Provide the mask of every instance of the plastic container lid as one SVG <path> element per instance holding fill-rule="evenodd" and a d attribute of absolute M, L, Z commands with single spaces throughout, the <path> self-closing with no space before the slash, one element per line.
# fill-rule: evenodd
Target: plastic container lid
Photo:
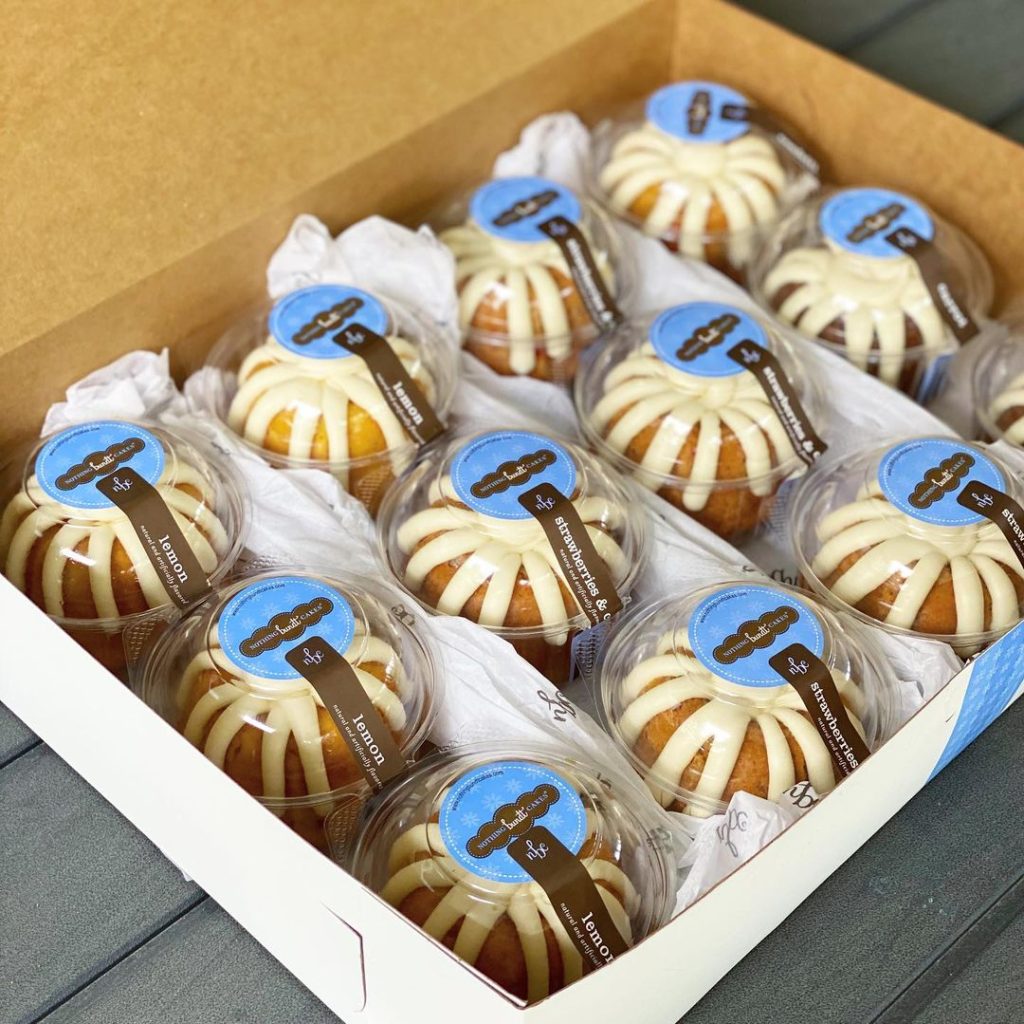
<path fill-rule="evenodd" d="M 510 429 L 458 435 L 433 448 L 390 490 L 377 523 L 385 560 L 397 580 L 426 608 L 471 619 L 511 641 L 533 637 L 552 645 L 566 644 L 572 632 L 591 625 L 569 587 L 543 526 L 519 499 L 544 483 L 570 499 L 620 597 L 625 598 L 643 565 L 647 550 L 644 519 L 631 511 L 634 499 L 626 482 L 578 446 L 542 433 Z"/>
<path fill-rule="evenodd" d="M 808 709 L 806 697 L 773 666 L 772 659 L 789 658 L 800 644 L 824 665 L 850 725 L 872 751 L 897 728 L 896 680 L 868 631 L 838 616 L 799 591 L 773 583 L 756 582 L 748 578 L 721 581 L 687 590 L 634 609 L 612 630 L 599 667 L 602 700 L 609 731 L 662 806 L 701 818 L 723 812 L 732 795 L 742 790 L 772 801 L 805 780 L 823 795 L 856 766 L 837 749 L 842 771 Z M 840 730 L 854 744 L 845 722 Z"/>
<path fill-rule="evenodd" d="M 794 157 L 794 133 L 777 123 L 768 128 L 762 123 L 764 112 L 736 90 L 712 81 L 682 81 L 665 86 L 649 96 L 643 107 L 625 111 L 619 119 L 601 124 L 596 131 L 592 189 L 609 210 L 682 255 L 703 260 L 737 276 L 749 262 L 765 232 L 786 210 L 818 188 L 818 176 Z"/>
<path fill-rule="evenodd" d="M 936 359 L 956 351 L 960 342 L 944 319 L 915 260 L 888 238 L 897 231 L 909 231 L 930 244 L 946 285 L 976 320 L 988 312 L 993 296 L 992 276 L 986 260 L 972 240 L 913 197 L 882 188 L 827 189 L 794 209 L 767 238 L 750 271 L 750 290 L 767 311 L 886 383 L 923 398 L 933 387 L 926 374 Z"/>
<path fill-rule="evenodd" d="M 999 511 L 1005 495 L 1017 503 L 1024 499 L 1018 475 L 983 446 L 950 437 L 920 437 L 838 459 L 824 460 L 806 479 L 793 499 L 791 533 L 802 577 L 822 597 L 853 610 L 863 621 L 879 621 L 891 632 L 948 641 L 961 653 L 968 653 L 993 640 L 1021 620 L 1024 591 L 1024 570 L 999 527 L 985 516 Z"/>
<path fill-rule="evenodd" d="M 972 375 L 973 408 L 984 434 L 991 440 L 1001 439 L 1017 447 L 1024 447 L 1024 324 L 1013 324 L 1009 333 L 988 342 L 974 364 Z"/>
<path fill-rule="evenodd" d="M 97 420 L 70 427 L 14 451 L 0 471 L 0 566 L 9 581 L 69 630 L 122 630 L 128 622 L 172 602 L 172 595 L 146 550 L 129 513 L 122 508 L 122 493 L 155 491 L 158 509 L 180 533 L 188 550 L 166 552 L 181 588 L 177 592 L 184 600 L 198 586 L 215 585 L 234 563 L 242 547 L 248 514 L 247 498 L 235 473 L 200 437 L 154 424 L 117 420 Z M 196 578 L 184 581 L 180 576 L 189 566 L 190 556 L 197 561 Z M 152 508 L 139 501 L 132 507 L 150 515 L 149 526 L 165 522 L 152 517 Z"/>
<path fill-rule="evenodd" d="M 797 452 L 761 381 L 760 371 L 766 362 L 759 349 L 770 353 L 810 423 L 821 419 L 821 397 L 816 387 L 806 378 L 790 346 L 767 323 L 741 309 L 715 302 L 696 302 L 673 307 L 652 318 L 627 323 L 605 342 L 578 376 L 575 391 L 578 416 L 588 441 L 612 464 L 725 537 L 751 530 L 766 514 L 769 501 L 783 481 L 804 467 L 805 461 Z M 749 369 L 756 355 L 757 375 Z"/>
<path fill-rule="evenodd" d="M 357 724 L 360 710 L 365 724 L 374 710 L 379 718 L 367 724 L 367 752 L 380 763 L 375 748 L 391 738 L 408 765 L 421 746 L 433 720 L 439 696 L 437 671 L 430 647 L 418 633 L 390 613 L 400 595 L 376 582 L 300 569 L 280 568 L 246 575 L 218 589 L 207 602 L 159 636 L 142 662 L 134 688 L 141 698 L 241 786 L 323 849 L 322 821 L 335 806 L 327 799 L 343 795 L 368 796 L 372 782 L 327 707 L 334 703 Z M 353 705 L 346 674 L 330 691 L 330 703 L 296 666 L 296 656 L 306 656 L 318 639 L 345 658 L 371 707 Z"/>
<path fill-rule="evenodd" d="M 368 363 L 335 340 L 359 325 L 383 338 L 438 417 L 444 419 L 453 396 L 457 372 L 457 353 L 425 319 L 399 302 L 342 284 L 317 284 L 290 293 L 249 313 L 224 334 L 208 357 L 208 365 L 225 372 L 208 378 L 202 395 L 208 407 L 249 446 L 274 465 L 287 468 L 320 468 L 328 470 L 374 511 L 385 486 L 413 460 L 418 444 L 388 403 Z"/>
<path fill-rule="evenodd" d="M 674 903 L 676 874 L 673 859 L 652 839 L 657 824 L 638 801 L 616 790 L 591 767 L 558 754 L 520 745 L 503 747 L 492 744 L 434 756 L 379 801 L 362 830 L 351 867 L 354 874 L 412 921 L 514 995 L 533 1003 L 581 977 L 583 960 L 552 905 L 539 872 L 518 850 L 535 848 L 535 864 L 552 860 L 555 842 L 581 863 L 595 890 L 626 946 L 634 944 L 667 921 Z M 538 838 L 537 827 L 548 830 L 548 837 Z"/>
<path fill-rule="evenodd" d="M 562 184 L 541 177 L 515 177 L 490 180 L 453 204 L 436 219 L 440 237 L 455 256 L 460 322 L 469 351 L 500 373 L 531 376 L 562 382 L 572 379 L 577 352 L 615 325 L 616 303 L 621 303 L 630 286 L 629 269 L 619 257 L 618 242 L 599 207 Z M 582 244 L 573 250 L 583 258 L 567 259 L 565 246 L 574 239 Z"/>

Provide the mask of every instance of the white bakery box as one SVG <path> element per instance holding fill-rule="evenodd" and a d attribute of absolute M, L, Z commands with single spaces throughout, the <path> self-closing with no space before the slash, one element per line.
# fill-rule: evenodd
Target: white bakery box
<path fill-rule="evenodd" d="M 182 0 L 211 31 L 168 30 L 167 57 L 183 46 L 203 74 L 171 76 L 159 100 L 172 110 L 205 100 L 212 115 L 171 124 L 151 119 L 150 130 L 189 131 L 188 147 L 205 154 L 206 190 L 193 198 L 204 209 L 241 202 L 251 220 L 229 233 L 215 216 L 194 218 L 173 259 L 157 258 L 166 235 L 123 222 L 130 198 L 98 181 L 96 195 L 123 195 L 101 225 L 53 224 L 46 185 L 22 197 L 22 208 L 49 232 L 44 243 L 58 253 L 77 229 L 73 252 L 86 261 L 121 240 L 109 294 L 97 292 L 91 276 L 53 304 L 64 318 L 50 325 L 33 292 L 39 261 L 23 259 L 9 283 L 16 301 L 0 352 L 0 435 L 5 443 L 34 423 L 69 382 L 139 344 L 140 336 L 171 346 L 179 371 L 193 367 L 225 314 L 260 294 L 258 267 L 294 214 L 307 209 L 336 227 L 371 211 L 411 218 L 417 205 L 478 177 L 523 124 L 545 110 L 572 108 L 591 116 L 614 99 L 636 96 L 673 77 L 721 77 L 783 114 L 819 146 L 842 181 L 877 181 L 917 193 L 954 222 L 969 223 L 993 262 L 1003 299 L 1024 286 L 1024 151 L 737 10 L 713 0 L 527 0 L 468 12 L 458 0 L 432 0 L 431 12 L 447 42 L 401 64 L 391 59 L 394 38 L 410 39 L 410 24 L 362 36 L 359 5 L 334 5 L 331 24 L 299 5 L 289 5 L 289 48 L 283 52 L 275 22 L 249 27 L 252 64 L 295 74 L 307 89 L 265 88 L 257 109 L 227 76 L 219 37 L 232 31 L 230 11 Z M 459 1019 L 537 1024 L 571 1019 L 628 1020 L 641 1024 L 673 1023 L 1021 693 L 1024 676 L 1024 628 L 1018 628 L 976 659 L 856 772 L 765 849 L 665 927 L 601 970 L 528 1009 L 461 962 L 280 823 L 86 654 L 8 583 L 0 579 L 0 699 L 348 1024 L 448 1020 L 457 1006 Z M 119 143 L 127 183 L 158 174 L 164 195 L 195 183 L 127 130 Z M 53 54 L 54 89 L 68 104 L 103 81 L 70 70 Z M 103 59 L 128 77 L 145 57 L 145 39 L 126 34 Z M 261 165 L 244 166 L 230 146 L 217 145 L 228 124 L 234 139 L 258 136 Z M 33 121 L 39 151 L 57 153 L 64 124 Z M 389 89 L 367 89 L 366 72 L 387 73 Z M 350 61 L 336 60 L 324 37 L 344 41 Z M 266 131 L 265 125 L 309 124 L 308 133 Z M 172 203 L 152 214 L 165 224 L 179 215 Z M 376 148 L 365 142 L 367 124 L 380 132 Z M 325 176 L 325 151 L 336 161 Z"/>

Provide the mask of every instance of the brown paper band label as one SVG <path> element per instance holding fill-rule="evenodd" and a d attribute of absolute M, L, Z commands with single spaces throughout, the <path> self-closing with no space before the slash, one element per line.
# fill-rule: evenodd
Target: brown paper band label
<path fill-rule="evenodd" d="M 767 349 L 751 340 L 743 340 L 728 350 L 729 357 L 756 377 L 765 395 L 786 432 L 797 455 L 807 465 L 813 464 L 827 449 L 827 445 L 814 428 L 798 395 L 776 356 Z"/>
<path fill-rule="evenodd" d="M 445 427 L 419 387 L 385 338 L 361 324 L 355 323 L 348 326 L 333 336 L 333 341 L 346 351 L 363 359 L 388 406 L 417 445 L 424 445 L 444 432 Z"/>
<path fill-rule="evenodd" d="M 607 566 L 595 547 L 584 524 L 571 501 L 548 482 L 544 482 L 519 495 L 517 500 L 540 523 L 555 555 L 563 577 L 584 613 L 593 625 L 609 620 L 622 608 L 622 602 L 616 590 Z"/>
<path fill-rule="evenodd" d="M 1009 544 L 1020 564 L 1024 568 L 1024 510 L 1019 503 L 1005 493 L 978 481 L 969 481 L 957 496 L 957 502 L 963 507 L 984 517 L 998 527 Z"/>
<path fill-rule="evenodd" d="M 871 753 L 855 728 L 843 703 L 831 673 L 826 665 L 803 644 L 793 643 L 770 658 L 769 663 L 778 674 L 797 691 L 816 729 L 824 741 L 834 765 L 842 778 L 850 775 Z"/>
<path fill-rule="evenodd" d="M 96 481 L 95 487 L 122 511 L 129 520 L 163 586 L 171 600 L 179 608 L 185 609 L 205 597 L 210 590 L 209 581 L 197 557 L 157 489 L 131 467 L 124 467 Z"/>
<path fill-rule="evenodd" d="M 608 963 L 629 948 L 613 921 L 596 883 L 582 862 L 545 827 L 537 823 L 524 835 L 512 841 L 507 847 L 509 856 L 542 887 L 549 898 L 555 913 L 581 957 L 584 974 Z"/>
<path fill-rule="evenodd" d="M 923 237 L 909 227 L 900 227 L 885 236 L 887 241 L 914 260 L 936 308 L 957 339 L 964 344 L 979 333 L 979 328 L 966 308 L 963 301 L 949 281 L 949 267 L 933 242 Z"/>
<path fill-rule="evenodd" d="M 609 330 L 623 321 L 623 316 L 612 295 L 598 267 L 591 249 L 580 228 L 566 217 L 555 216 L 538 225 L 539 229 L 559 246 L 580 295 L 593 322 L 603 331 Z"/>
<path fill-rule="evenodd" d="M 287 662 L 312 685 L 321 699 L 367 781 L 375 791 L 406 770 L 407 763 L 384 720 L 367 695 L 350 663 L 321 637 L 314 635 L 303 641 L 285 655 Z"/>
<path fill-rule="evenodd" d="M 771 135 L 779 146 L 787 152 L 802 168 L 815 177 L 820 177 L 820 162 L 807 148 L 784 129 L 777 118 L 761 107 L 735 104 L 724 104 L 720 113 L 723 120 L 745 122 L 758 126 Z"/>

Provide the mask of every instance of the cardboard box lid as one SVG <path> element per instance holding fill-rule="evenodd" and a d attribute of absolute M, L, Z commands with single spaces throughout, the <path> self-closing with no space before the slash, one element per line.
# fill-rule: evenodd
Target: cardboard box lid
<path fill-rule="evenodd" d="M 5 204 L 1 354 L 59 325 L 245 224 L 258 212 L 274 208 L 483 92 L 642 5 L 645 0 L 591 0 L 586 5 L 530 1 L 384 0 L 374 3 L 305 0 L 300 6 L 260 0 L 242 6 L 191 0 L 156 6 L 143 0 L 102 0 L 91 4 L 15 5 L 5 22 L 6 130 L 0 185 Z"/>

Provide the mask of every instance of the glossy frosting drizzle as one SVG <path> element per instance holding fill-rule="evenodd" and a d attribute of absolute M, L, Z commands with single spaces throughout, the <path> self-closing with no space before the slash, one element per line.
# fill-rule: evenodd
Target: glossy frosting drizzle
<path fill-rule="evenodd" d="M 460 324 L 464 331 L 470 329 L 481 303 L 503 307 L 507 323 L 507 336 L 495 337 L 494 342 L 509 345 L 509 365 L 516 374 L 528 374 L 536 367 L 538 347 L 554 359 L 564 359 L 572 353 L 573 333 L 563 287 L 551 271 L 556 271 L 571 282 L 571 272 L 559 248 L 554 242 L 520 243 L 502 240 L 471 222 L 441 232 L 440 239 L 451 250 L 456 260 L 456 283 L 459 293 Z M 614 280 L 609 257 L 588 238 L 598 269 L 611 288 Z M 540 325 L 539 332 L 535 325 L 535 313 Z"/>
<path fill-rule="evenodd" d="M 30 588 L 30 561 L 37 544 L 45 544 L 34 571 L 40 575 L 43 610 L 54 616 L 63 616 L 65 604 L 64 578 L 69 562 L 87 566 L 92 597 L 98 619 L 120 617 L 116 596 L 117 586 L 112 561 L 117 542 L 125 551 L 148 607 L 155 608 L 171 602 L 127 516 L 120 509 L 82 510 L 53 501 L 39 486 L 34 475 L 8 505 L 0 522 L 0 564 L 6 577 L 23 592 Z M 155 486 L 206 574 L 213 573 L 230 544 L 225 528 L 212 510 L 213 498 L 206 479 L 192 466 L 180 459 L 170 459 Z M 41 537 L 54 527 L 57 531 L 43 542 Z M 186 486 L 200 495 L 198 499 L 185 490 Z"/>
<path fill-rule="evenodd" d="M 443 590 L 435 607 L 444 614 L 457 615 L 480 587 L 487 585 L 478 620 L 484 626 L 499 627 L 505 624 L 520 572 L 524 574 L 538 606 L 548 642 L 556 646 L 567 642 L 570 615 L 566 611 L 563 595 L 568 594 L 577 615 L 581 613 L 569 588 L 561 586 L 562 577 L 557 561 L 540 523 L 534 519 L 508 520 L 481 514 L 462 505 L 456 497 L 449 477 L 432 485 L 430 495 L 431 506 L 410 516 L 397 531 L 398 546 L 409 558 L 403 574 L 408 588 L 419 593 L 429 572 L 453 560 L 465 558 Z M 625 509 L 606 497 L 575 497 L 572 502 L 601 558 L 607 563 L 616 582 L 623 580 L 628 570 L 625 554 L 611 533 L 624 527 Z M 416 546 L 427 538 L 432 538 L 416 551 Z"/>
<path fill-rule="evenodd" d="M 327 447 L 326 461 L 344 463 L 367 453 L 352 454 L 348 418 L 351 405 L 363 409 L 380 428 L 394 473 L 399 473 L 414 455 L 411 439 L 383 397 L 364 360 L 356 356 L 333 359 L 313 359 L 294 354 L 271 337 L 247 356 L 238 373 L 238 389 L 229 407 L 228 422 L 231 428 L 255 445 L 265 448 L 268 429 L 276 416 L 292 412 L 287 456 L 305 460 L 314 459 L 314 446 L 318 432 L 326 437 Z M 415 377 L 431 403 L 435 398 L 433 384 L 422 365 L 417 348 L 404 338 L 389 334 L 387 340 L 411 375 Z M 348 471 L 342 464 L 337 471 L 345 484 Z"/>
<path fill-rule="evenodd" d="M 930 526 L 902 513 L 885 498 L 877 481 L 862 489 L 856 501 L 839 507 L 823 519 L 817 531 L 822 544 L 812 563 L 812 570 L 821 581 L 829 579 L 848 556 L 864 551 L 830 586 L 837 597 L 853 607 L 895 575 L 898 581 L 898 593 L 883 621 L 910 630 L 944 568 L 951 574 L 956 620 L 954 634 L 961 635 L 1008 628 L 1020 619 L 1020 608 L 1013 582 L 1022 576 L 1012 548 L 995 524 L 985 521 L 976 525 L 949 527 Z M 986 627 L 986 599 L 990 604 L 990 625 Z"/>
<path fill-rule="evenodd" d="M 471 874 L 446 853 L 438 824 L 432 823 L 412 827 L 398 838 L 390 851 L 389 880 L 380 895 L 395 908 L 417 889 L 448 890 L 421 927 L 439 941 L 457 926 L 453 953 L 474 965 L 487 938 L 500 919 L 507 915 L 514 925 L 521 944 L 527 975 L 527 999 L 532 1003 L 550 994 L 552 968 L 544 935 L 545 922 L 557 941 L 565 985 L 582 977 L 582 959 L 557 916 L 545 891 L 535 882 L 515 884 L 493 882 Z M 630 880 L 616 864 L 602 858 L 592 858 L 584 862 L 613 921 L 629 945 L 633 940 L 627 907 L 634 905 L 637 896 Z M 588 812 L 588 838 L 594 831 L 592 816 Z"/>
<path fill-rule="evenodd" d="M 830 243 L 823 247 L 795 249 L 785 254 L 767 275 L 762 289 L 770 300 L 786 286 L 798 286 L 778 307 L 778 314 L 809 337 L 817 337 L 833 322 L 841 323 L 846 357 L 862 370 L 868 369 L 871 357 L 880 360 L 876 365 L 879 378 L 895 386 L 904 368 L 908 348 L 919 348 L 924 354 L 942 350 L 947 344 L 947 331 L 913 260 L 906 256 L 882 259 L 859 256 Z M 916 326 L 920 336 L 920 345 L 909 346 L 907 334 L 908 321 Z"/>
<path fill-rule="evenodd" d="M 678 726 L 653 763 L 644 771 L 646 784 L 664 808 L 679 800 L 679 785 L 685 769 L 706 744 L 710 744 L 697 786 L 691 793 L 696 802 L 686 805 L 685 812 L 702 818 L 716 812 L 713 804 L 701 801 L 721 802 L 734 771 L 749 727 L 754 725 L 763 738 L 768 770 L 768 800 L 776 800 L 797 782 L 793 755 L 783 729 L 787 731 L 803 754 L 810 782 L 818 793 L 826 793 L 835 786 L 834 768 L 826 745 L 809 719 L 798 693 L 789 685 L 763 689 L 735 685 L 710 672 L 690 650 L 684 633 L 667 634 L 659 640 L 656 654 L 639 663 L 622 682 L 620 700 L 624 710 L 618 724 L 622 739 L 634 748 L 646 727 L 659 715 L 693 699 L 705 702 Z M 833 677 L 856 730 L 863 736 L 864 696 L 858 687 L 847 677 L 833 671 Z"/>
<path fill-rule="evenodd" d="M 624 454 L 636 436 L 654 424 L 659 424 L 634 474 L 643 485 L 657 492 L 674 474 L 674 466 L 690 436 L 698 432 L 692 467 L 682 491 L 684 507 L 691 512 L 703 510 L 716 484 L 724 431 L 732 432 L 743 451 L 750 491 L 759 496 L 770 496 L 777 482 L 772 471 L 795 456 L 789 438 L 755 377 L 748 370 L 729 377 L 708 377 L 688 374 L 659 359 L 650 341 L 611 369 L 604 381 L 604 393 L 592 412 L 593 426 L 613 449 Z"/>
<path fill-rule="evenodd" d="M 316 711 L 324 706 L 319 694 L 304 680 L 269 680 L 247 673 L 231 662 L 219 646 L 216 626 L 210 630 L 208 648 L 196 654 L 186 669 L 179 686 L 177 702 L 180 715 L 185 715 L 188 700 L 201 673 L 215 671 L 222 681 L 204 693 L 187 714 L 181 732 L 222 771 L 236 736 L 247 726 L 260 730 L 262 796 L 269 799 L 286 797 L 286 757 L 290 738 L 295 740 L 308 795 L 324 794 L 331 790 L 324 754 L 323 734 Z M 359 626 L 345 655 L 365 693 L 394 733 L 400 733 L 406 727 L 407 713 L 399 694 L 405 690 L 405 679 L 394 650 L 385 640 L 367 634 Z M 395 668 L 399 695 L 362 666 L 373 663 Z"/>
<path fill-rule="evenodd" d="M 713 203 L 717 203 L 728 222 L 726 241 L 729 261 L 738 266 L 748 262 L 756 241 L 750 229 L 773 223 L 779 212 L 779 197 L 785 185 L 785 172 L 770 142 L 750 133 L 728 143 L 689 142 L 677 139 L 649 123 L 623 136 L 616 144 L 598 179 L 615 211 L 629 216 L 629 207 L 652 186 L 658 189 L 658 198 L 642 222 L 643 232 L 657 237 L 678 229 L 678 251 L 687 256 L 703 260 L 706 244 L 719 240 L 716 235 L 708 235 L 708 216 Z"/>
<path fill-rule="evenodd" d="M 996 422 L 1007 412 L 1015 408 L 1024 407 L 1024 373 L 1013 378 L 1007 386 L 996 397 L 990 405 L 989 414 L 992 421 Z M 1001 435 L 1007 442 L 1017 445 L 1024 445 L 1024 416 L 1020 416 L 1001 431 Z"/>

